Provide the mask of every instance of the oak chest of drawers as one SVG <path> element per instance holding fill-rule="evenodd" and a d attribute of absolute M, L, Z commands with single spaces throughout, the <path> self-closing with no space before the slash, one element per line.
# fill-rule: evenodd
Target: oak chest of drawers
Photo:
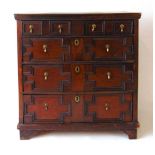
<path fill-rule="evenodd" d="M 19 122 L 18 127 L 21 139 L 27 139 L 39 134 L 52 131 L 92 131 L 115 130 L 121 130 L 128 134 L 129 138 L 132 139 L 137 137 L 137 129 L 138 125 L 137 112 L 138 72 L 138 20 L 141 16 L 140 13 L 109 13 L 105 14 L 14 14 L 17 21 L 18 49 L 18 66 L 19 88 Z"/>

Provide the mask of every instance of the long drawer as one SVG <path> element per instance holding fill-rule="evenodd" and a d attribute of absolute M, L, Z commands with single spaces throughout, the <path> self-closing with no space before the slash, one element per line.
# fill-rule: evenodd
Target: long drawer
<path fill-rule="evenodd" d="M 111 64 L 107 65 L 101 64 L 67 64 L 63 65 L 24 65 L 23 68 L 23 84 L 24 92 L 30 92 L 28 93 L 39 92 L 70 92 L 75 91 L 73 92 L 80 91 L 93 91 L 114 90 L 129 90 L 134 89 L 134 81 L 133 83 L 134 76 L 133 65 L 131 64 L 114 64 L 116 65 Z"/>
<path fill-rule="evenodd" d="M 100 38 L 102 37 L 96 38 L 79 38 L 75 37 L 77 38 L 24 38 L 23 41 L 23 61 L 31 63 L 32 62 L 51 62 L 56 63 L 72 61 L 94 61 L 113 60 L 133 60 L 135 55 L 134 51 L 133 40 L 131 37 L 118 37 Z"/>
<path fill-rule="evenodd" d="M 61 123 L 84 122 L 94 122 L 125 121 L 127 122 L 132 120 L 132 105 L 133 107 L 132 98 L 133 98 L 132 93 L 128 93 L 116 94 L 112 93 L 108 94 L 101 94 L 85 95 L 81 95 L 77 94 L 71 95 L 24 95 L 25 112 L 24 113 L 24 123 Z"/>

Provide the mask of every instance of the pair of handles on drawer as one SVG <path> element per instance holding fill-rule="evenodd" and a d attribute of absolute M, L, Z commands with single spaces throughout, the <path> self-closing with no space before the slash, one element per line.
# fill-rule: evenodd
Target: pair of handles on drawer
<path fill-rule="evenodd" d="M 107 53 L 110 52 L 110 45 L 109 44 L 105 44 L 105 48 Z M 47 44 L 43 44 L 42 49 L 43 47 L 43 52 L 46 53 L 47 52 L 47 48 L 48 48 Z M 80 41 L 77 39 L 74 40 L 74 45 L 77 46 L 79 45 Z"/>
<path fill-rule="evenodd" d="M 74 70 L 76 71 L 74 72 L 78 74 L 79 72 L 80 74 L 80 67 L 78 66 L 76 66 Z M 44 72 L 44 79 L 45 81 L 48 80 L 48 72 Z M 107 72 L 106 75 L 108 80 L 112 79 L 111 78 L 111 72 Z"/>
<path fill-rule="evenodd" d="M 105 103 L 104 106 L 105 111 L 109 111 L 110 109 L 110 104 L 109 103 Z M 78 103 L 80 102 L 80 96 L 75 96 L 74 99 L 75 102 Z M 44 110 L 47 111 L 48 111 L 49 108 L 48 103 L 44 103 Z"/>

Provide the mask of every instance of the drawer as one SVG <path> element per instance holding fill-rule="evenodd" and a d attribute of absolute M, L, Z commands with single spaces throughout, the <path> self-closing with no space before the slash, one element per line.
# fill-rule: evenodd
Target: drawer
<path fill-rule="evenodd" d="M 23 41 L 23 61 L 26 62 L 45 62 L 43 61 L 58 62 L 67 61 L 69 57 L 69 47 L 65 46 L 63 43 L 63 38 L 28 38 L 24 38 Z"/>
<path fill-rule="evenodd" d="M 129 94 L 125 93 L 123 94 L 101 94 L 89 95 L 85 94 L 81 95 L 76 94 L 70 95 L 24 95 L 24 102 L 25 106 L 24 115 L 24 123 L 49 123 L 54 123 L 59 122 L 57 123 L 86 122 L 100 122 L 121 121 L 131 121 L 132 119 L 132 94 Z"/>
<path fill-rule="evenodd" d="M 51 21 L 50 24 L 50 34 L 55 35 L 70 35 L 71 33 L 71 22 L 69 21 Z"/>
<path fill-rule="evenodd" d="M 23 67 L 23 82 L 24 92 L 30 92 L 28 93 L 35 92 L 69 92 L 94 91 L 115 90 L 132 90 L 134 87 L 133 78 L 133 65 L 128 64 L 128 65 L 112 65 L 78 64 L 66 64 L 64 65 L 27 65 Z"/>
<path fill-rule="evenodd" d="M 92 61 L 113 60 L 133 60 L 134 58 L 133 39 L 130 37 L 123 37 L 117 38 L 119 37 L 115 38 L 24 38 L 23 41 L 23 61 L 26 62 L 39 62 L 43 61 L 58 62 L 63 63 L 61 62 L 76 61 Z"/>
<path fill-rule="evenodd" d="M 85 30 L 86 34 L 91 35 L 102 35 L 103 31 L 103 25 L 102 21 L 91 21 L 86 23 L 85 24 Z"/>
<path fill-rule="evenodd" d="M 108 20 L 110 21 L 105 21 L 105 29 L 104 27 L 105 34 L 120 34 L 118 35 L 125 34 L 130 34 L 134 33 L 133 28 L 133 21 L 131 20 L 120 20 L 114 21 Z"/>
<path fill-rule="evenodd" d="M 42 21 L 24 21 L 23 24 L 23 35 L 31 35 L 29 36 L 37 35 L 41 35 L 42 33 Z"/>
<path fill-rule="evenodd" d="M 75 61 L 87 61 L 94 60 L 92 61 L 107 60 L 133 60 L 134 58 L 133 39 L 130 37 L 114 37 L 116 38 L 110 37 L 112 38 L 73 38 L 70 40 L 71 52 L 71 59 Z"/>

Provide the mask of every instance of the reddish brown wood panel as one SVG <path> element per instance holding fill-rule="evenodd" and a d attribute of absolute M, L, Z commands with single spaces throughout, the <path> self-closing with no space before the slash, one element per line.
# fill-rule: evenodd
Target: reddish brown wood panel
<path fill-rule="evenodd" d="M 66 72 L 63 72 L 63 66 L 61 65 L 43 66 L 39 66 L 35 65 L 37 66 L 24 66 L 23 70 L 24 72 L 24 79 L 25 81 L 23 85 L 24 85 L 24 90 L 25 92 L 36 91 L 63 91 L 64 83 L 70 81 L 70 73 Z"/>
<path fill-rule="evenodd" d="M 29 36 L 36 35 L 41 35 L 42 33 L 42 21 L 24 21 L 23 24 L 23 34 L 26 35 L 31 35 Z"/>

